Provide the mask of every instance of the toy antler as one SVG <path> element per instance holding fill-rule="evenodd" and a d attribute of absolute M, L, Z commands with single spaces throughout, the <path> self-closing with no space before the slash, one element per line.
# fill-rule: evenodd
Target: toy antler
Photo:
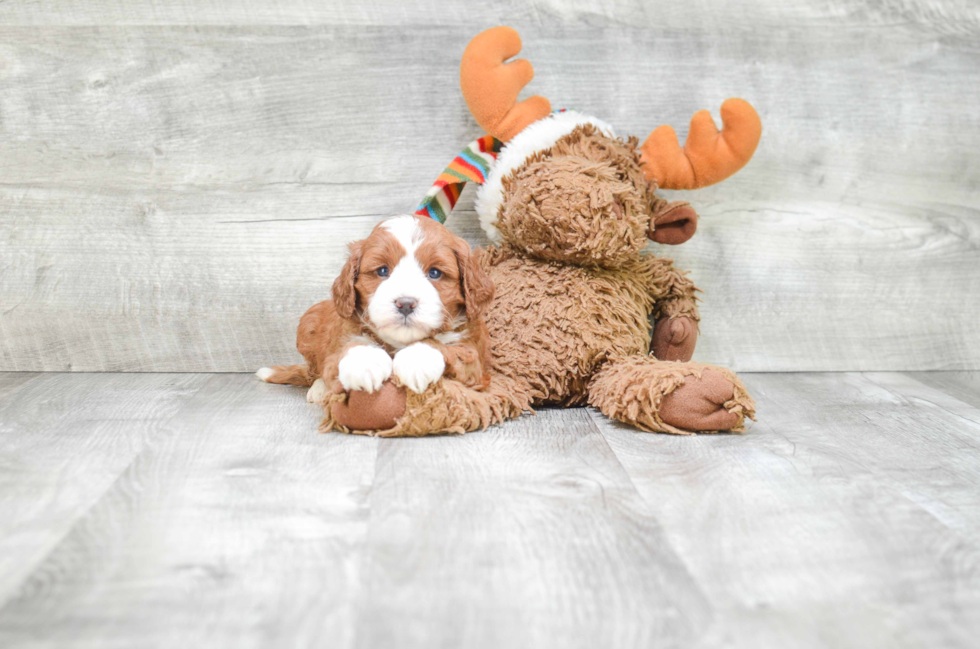
<path fill-rule="evenodd" d="M 550 102 L 542 96 L 533 96 L 518 103 L 517 98 L 519 91 L 530 82 L 534 74 L 532 66 L 527 60 L 521 59 L 505 63 L 508 58 L 518 55 L 522 46 L 518 32 L 509 27 L 499 26 L 483 31 L 471 40 L 463 54 L 460 66 L 460 82 L 464 99 L 478 124 L 497 139 L 507 141 L 533 122 L 549 115 L 551 111 Z"/>
<path fill-rule="evenodd" d="M 758 114 L 748 102 L 732 97 L 723 103 L 721 109 L 723 128 L 720 133 L 707 110 L 698 111 L 692 118 L 689 132 L 683 150 L 679 146 L 675 131 L 665 124 L 654 130 L 641 147 L 644 173 L 648 180 L 657 182 L 659 187 L 667 189 L 694 189 L 717 183 L 738 171 L 750 160 L 760 140 L 762 127 Z"/>

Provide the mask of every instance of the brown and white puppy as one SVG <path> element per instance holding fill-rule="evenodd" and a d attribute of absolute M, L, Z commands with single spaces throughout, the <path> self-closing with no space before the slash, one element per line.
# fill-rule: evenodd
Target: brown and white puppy
<path fill-rule="evenodd" d="M 376 391 L 393 375 L 407 388 L 419 393 L 445 375 L 477 389 L 488 385 L 489 352 L 487 331 L 482 316 L 493 297 L 493 284 L 475 260 L 468 244 L 434 220 L 412 215 L 398 215 L 377 225 L 367 239 L 350 244 L 350 256 L 332 287 L 332 299 L 314 305 L 302 316 L 297 333 L 297 348 L 308 364 L 262 368 L 256 375 L 266 382 L 311 385 L 307 400 L 321 403 L 336 378 L 346 390 Z"/>

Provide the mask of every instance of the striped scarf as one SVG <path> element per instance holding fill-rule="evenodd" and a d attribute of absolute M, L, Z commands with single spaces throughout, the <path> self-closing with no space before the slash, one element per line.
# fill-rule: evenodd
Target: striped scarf
<path fill-rule="evenodd" d="M 457 202 L 465 184 L 470 181 L 480 184 L 484 183 L 491 167 L 504 144 L 490 135 L 486 135 L 470 143 L 450 164 L 438 178 L 418 207 L 415 214 L 429 217 L 443 224 Z"/>

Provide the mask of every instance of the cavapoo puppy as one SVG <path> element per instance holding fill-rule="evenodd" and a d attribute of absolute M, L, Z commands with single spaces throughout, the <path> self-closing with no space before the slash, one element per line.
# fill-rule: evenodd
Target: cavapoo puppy
<path fill-rule="evenodd" d="M 345 390 L 375 392 L 393 375 L 405 387 L 419 394 L 444 375 L 481 390 L 489 384 L 488 334 L 482 316 L 493 297 L 493 284 L 474 259 L 469 244 L 430 218 L 401 214 L 377 225 L 367 239 L 349 244 L 350 255 L 332 287 L 332 299 L 315 304 L 302 316 L 297 333 L 297 347 L 307 364 L 261 368 L 256 375 L 266 382 L 310 386 L 307 401 L 322 404 L 337 379 Z"/>

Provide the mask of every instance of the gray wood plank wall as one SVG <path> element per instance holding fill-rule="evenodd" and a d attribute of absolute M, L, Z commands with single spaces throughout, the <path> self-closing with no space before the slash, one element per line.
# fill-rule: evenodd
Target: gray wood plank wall
<path fill-rule="evenodd" d="M 702 338 L 696 358 L 752 371 L 980 369 L 980 4 L 969 2 L 762 1 L 756 3 L 549 1 L 461 3 L 293 0 L 272 3 L 175 0 L 71 3 L 0 2 L 0 370 L 244 371 L 292 358 L 296 320 L 309 305 L 327 296 L 347 241 L 359 238 L 386 215 L 410 210 L 444 166 L 466 142 L 481 133 L 459 97 L 456 63 L 469 37 L 499 22 L 518 27 L 537 72 L 532 91 L 614 123 L 620 133 L 644 136 L 659 123 L 673 123 L 683 137 L 690 114 L 736 94 L 754 102 L 765 120 L 764 139 L 753 162 L 736 177 L 716 187 L 686 194 L 704 217 L 697 237 L 680 248 L 656 250 L 674 256 L 704 290 Z M 468 191 L 451 225 L 475 244 L 483 244 Z"/>

